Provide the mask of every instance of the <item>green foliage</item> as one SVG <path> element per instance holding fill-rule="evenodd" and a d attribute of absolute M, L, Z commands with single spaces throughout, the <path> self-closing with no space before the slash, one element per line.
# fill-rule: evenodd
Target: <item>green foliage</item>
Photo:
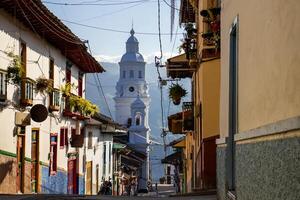
<path fill-rule="evenodd" d="M 47 92 L 49 92 L 53 91 L 53 80 L 47 79 L 43 77 L 40 77 L 36 79 L 36 92 L 38 92 L 44 94 L 45 90 Z"/>
<path fill-rule="evenodd" d="M 93 104 L 89 101 L 81 97 L 75 95 L 71 95 L 69 99 L 69 104 L 72 111 L 81 113 L 82 115 L 87 116 L 92 116 L 96 113 L 99 112 L 99 109 L 97 105 Z"/>
<path fill-rule="evenodd" d="M 176 105 L 180 104 L 180 102 L 181 98 L 186 96 L 187 95 L 187 91 L 180 85 L 177 82 L 176 84 L 172 84 L 169 88 L 169 98 L 172 99 L 174 104 Z"/>
<path fill-rule="evenodd" d="M 60 88 L 60 92 L 61 91 L 63 96 L 68 97 L 71 95 L 71 89 L 73 85 L 74 84 L 69 83 L 65 83 L 67 84 L 61 86 Z"/>
<path fill-rule="evenodd" d="M 11 51 L 9 52 L 5 52 L 8 57 L 12 59 L 11 60 L 7 68 L 7 73 L 8 81 L 14 84 L 19 84 L 21 82 L 22 72 L 22 65 L 20 56 L 16 55 Z"/>

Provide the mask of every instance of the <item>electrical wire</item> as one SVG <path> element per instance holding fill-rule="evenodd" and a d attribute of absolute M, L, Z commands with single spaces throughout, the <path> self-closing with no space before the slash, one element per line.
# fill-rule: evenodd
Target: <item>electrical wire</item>
<path fill-rule="evenodd" d="M 165 4 L 171 8 L 172 8 L 179 12 L 181 10 L 177 8 L 174 6 L 173 6 L 166 1 L 167 0 L 163 0 Z"/>
<path fill-rule="evenodd" d="M 80 21 L 80 22 L 85 21 L 92 20 L 98 18 L 112 15 L 116 13 L 122 12 L 129 9 L 143 4 L 144 3 L 148 2 L 150 0 L 146 0 L 148 1 L 138 3 L 134 5 L 129 6 L 121 9 L 119 9 L 115 11 L 101 15 L 88 18 L 81 20 Z"/>
<path fill-rule="evenodd" d="M 74 38 L 68 38 L 64 36 L 63 36 L 55 31 L 56 29 L 52 27 L 54 26 L 61 30 L 65 33 L 69 35 L 71 34 L 70 33 L 60 28 L 57 24 L 52 22 L 54 20 L 49 19 L 45 14 L 45 18 L 46 16 L 52 24 L 50 24 L 44 20 L 37 14 L 36 15 L 36 11 L 32 10 L 30 6 L 29 6 L 22 0 L 21 1 L 30 12 L 42 23 L 53 33 L 62 39 L 68 42 L 75 44 L 83 45 L 83 43 L 81 42 L 77 42 L 74 37 L 74 36 L 71 35 Z M 31 1 L 35 7 L 39 10 L 40 10 L 38 6 L 36 5 L 34 1 Z M 27 15 L 23 11 L 24 16 L 27 20 Z M 32 27 L 35 33 L 38 34 L 36 30 Z M 19 6 L 22 11 L 22 8 L 20 4 L 18 3 Z M 28 23 L 32 25 L 30 21 L 28 19 Z"/>
<path fill-rule="evenodd" d="M 47 1 L 43 1 L 43 3 L 48 4 L 56 5 L 73 6 L 105 6 L 122 5 L 126 5 L 130 4 L 137 3 L 145 1 L 146 0 L 138 0 L 134 1 L 124 2 L 108 3 L 67 3 L 55 2 Z"/>
<path fill-rule="evenodd" d="M 105 95 L 104 92 L 101 82 L 99 78 L 98 73 L 97 75 L 93 73 L 93 74 L 96 84 L 98 81 L 98 85 L 99 87 L 97 87 L 99 93 L 100 93 L 99 88 L 100 87 L 101 92 L 103 97 L 108 110 L 109 114 L 111 118 L 112 119 L 113 119 L 111 111 L 109 106 Z M 93 54 L 90 46 L 89 42 L 87 41 L 88 48 L 90 52 L 91 56 Z"/>
<path fill-rule="evenodd" d="M 129 32 L 127 31 L 114 29 L 108 28 L 104 28 L 96 26 L 88 25 L 76 22 L 63 19 L 60 20 L 68 23 L 73 24 L 80 26 L 96 29 L 106 31 L 108 31 L 120 33 L 124 33 L 128 34 Z M 159 33 L 149 32 L 135 32 L 135 34 L 142 35 L 155 35 L 155 36 L 159 35 Z M 165 35 L 167 36 L 171 34 L 169 33 L 160 33 L 160 35 Z M 183 33 L 178 33 L 178 35 L 181 34 Z"/>

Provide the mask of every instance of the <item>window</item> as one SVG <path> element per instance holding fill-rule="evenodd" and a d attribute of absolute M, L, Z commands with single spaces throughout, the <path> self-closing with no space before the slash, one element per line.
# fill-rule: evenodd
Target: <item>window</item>
<path fill-rule="evenodd" d="M 61 128 L 60 131 L 60 148 L 63 149 L 65 145 L 65 131 L 64 133 L 65 129 L 63 128 Z"/>
<path fill-rule="evenodd" d="M 2 100 L 2 102 L 6 100 L 7 98 L 7 76 L 6 72 L 2 71 L 0 71 L 0 103 Z"/>
<path fill-rule="evenodd" d="M 92 144 L 93 146 L 92 142 L 93 136 L 92 132 L 88 132 L 88 149 L 92 149 Z"/>
<path fill-rule="evenodd" d="M 65 147 L 63 146 L 68 146 L 68 129 L 66 128 L 61 128 L 60 131 L 60 149 L 62 149 Z"/>
<path fill-rule="evenodd" d="M 82 97 L 83 91 L 83 79 L 82 81 L 83 77 L 83 73 L 81 72 L 79 72 L 78 79 L 78 96 Z"/>
<path fill-rule="evenodd" d="M 25 43 L 23 42 L 21 42 L 20 47 L 20 55 L 21 59 L 22 73 L 22 78 L 25 78 L 26 76 L 26 72 L 27 56 L 27 48 Z"/>
<path fill-rule="evenodd" d="M 32 79 L 28 78 L 23 78 L 21 84 L 21 101 L 22 105 L 27 106 L 29 106 L 33 104 L 33 97 L 34 85 L 34 81 Z"/>
<path fill-rule="evenodd" d="M 139 71 L 138 74 L 138 78 L 142 78 L 142 71 Z"/>
<path fill-rule="evenodd" d="M 130 78 L 134 78 L 134 71 L 132 70 L 130 70 Z"/>
<path fill-rule="evenodd" d="M 103 148 L 103 176 L 105 176 L 106 172 L 106 144 L 104 141 Z"/>
<path fill-rule="evenodd" d="M 49 60 L 49 79 L 52 80 L 52 87 L 53 85 L 54 81 L 53 83 L 54 79 L 54 60 L 55 59 L 51 58 Z"/>
<path fill-rule="evenodd" d="M 132 124 L 132 118 L 128 118 L 127 123 L 127 128 L 129 128 Z"/>
<path fill-rule="evenodd" d="M 126 77 L 126 71 L 123 71 L 122 78 L 125 79 Z"/>
<path fill-rule="evenodd" d="M 57 169 L 57 133 L 51 133 L 50 136 L 50 163 L 49 172 L 50 176 L 55 175 L 56 175 Z"/>
<path fill-rule="evenodd" d="M 135 124 L 136 126 L 140 126 L 141 124 L 141 114 L 139 113 L 137 113 L 135 119 Z"/>
<path fill-rule="evenodd" d="M 227 147 L 227 171 L 226 169 L 228 189 L 231 191 L 235 190 L 235 146 L 234 135 L 238 132 L 237 127 L 238 121 L 237 123 L 238 118 L 237 114 L 238 114 L 237 110 L 238 106 L 237 97 L 238 74 L 237 72 L 238 68 L 237 64 L 238 56 L 238 45 L 237 18 L 236 19 L 234 24 L 232 27 L 230 34 L 229 60 L 229 121 L 229 133 Z"/>
<path fill-rule="evenodd" d="M 66 66 L 66 83 L 71 83 L 71 68 L 72 64 L 71 66 L 70 62 L 67 61 Z"/>

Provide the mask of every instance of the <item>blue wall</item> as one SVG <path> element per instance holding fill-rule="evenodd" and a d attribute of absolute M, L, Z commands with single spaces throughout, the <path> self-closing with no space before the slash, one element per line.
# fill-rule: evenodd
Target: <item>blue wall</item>
<path fill-rule="evenodd" d="M 67 173 L 59 170 L 57 170 L 57 174 L 54 176 L 49 176 L 49 167 L 43 166 L 42 167 L 42 178 L 41 193 L 51 194 L 55 193 L 56 194 L 67 194 Z"/>
<path fill-rule="evenodd" d="M 49 167 L 43 166 L 41 166 L 42 170 L 42 178 L 41 193 L 48 194 L 67 194 L 67 185 L 68 181 L 67 172 L 61 171 L 62 170 L 57 170 L 57 174 L 54 176 L 49 176 Z M 79 194 L 84 194 L 85 191 L 84 176 L 79 176 L 78 179 L 78 190 Z"/>
<path fill-rule="evenodd" d="M 78 177 L 79 181 L 78 179 L 78 183 L 79 189 L 78 187 L 79 194 L 85 194 L 85 185 L 84 176 L 80 176 Z"/>

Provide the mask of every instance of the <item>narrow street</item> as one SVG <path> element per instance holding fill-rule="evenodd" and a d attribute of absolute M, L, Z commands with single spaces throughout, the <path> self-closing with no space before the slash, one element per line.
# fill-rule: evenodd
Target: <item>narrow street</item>
<path fill-rule="evenodd" d="M 181 200 L 216 200 L 216 196 L 198 196 L 180 197 L 157 197 L 153 196 L 149 197 L 128 197 L 122 196 L 122 197 L 102 196 L 70 196 L 62 195 L 64 196 L 54 195 L 49 196 L 47 195 L 25 195 L 21 196 L 15 195 L 11 195 L 13 196 L 0 196 L 1 200 L 94 200 L 98 199 L 101 200 L 120 199 L 124 200 L 129 199 L 140 199 L 144 200 L 159 199 Z"/>
<path fill-rule="evenodd" d="M 159 199 L 180 200 L 215 200 L 217 199 L 215 195 L 190 196 L 171 196 L 175 194 L 175 189 L 173 185 L 169 185 L 165 184 L 166 185 L 159 185 L 158 188 L 158 193 L 154 192 L 150 192 L 145 194 L 139 194 L 139 195 L 135 197 L 131 196 L 112 196 L 106 195 L 108 196 L 92 195 L 52 195 L 54 194 L 48 195 L 44 194 L 46 195 L 41 194 L 33 195 L 0 195 L 0 199 L 3 200 L 101 200 L 120 199 L 124 200 L 129 199 L 137 199 L 146 200 Z"/>

